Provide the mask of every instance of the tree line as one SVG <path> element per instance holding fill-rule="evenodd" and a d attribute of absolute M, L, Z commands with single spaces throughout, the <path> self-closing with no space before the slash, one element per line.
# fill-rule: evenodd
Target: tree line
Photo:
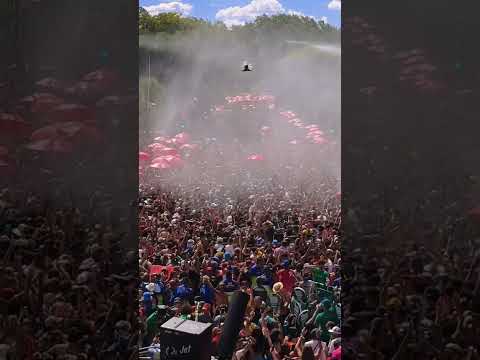
<path fill-rule="evenodd" d="M 141 35 L 146 34 L 154 34 L 163 33 L 167 34 L 186 33 L 196 30 L 205 32 L 209 34 L 222 34 L 236 37 L 240 40 L 245 39 L 263 37 L 269 37 L 269 39 L 277 37 L 284 39 L 310 41 L 320 40 L 328 42 L 340 42 L 340 30 L 320 20 L 316 20 L 310 17 L 297 15 L 283 14 L 271 16 L 264 15 L 258 17 L 252 22 L 229 28 L 222 22 L 215 22 L 193 17 L 185 17 L 175 13 L 161 13 L 157 15 L 151 15 L 144 8 L 139 7 L 139 32 Z"/>

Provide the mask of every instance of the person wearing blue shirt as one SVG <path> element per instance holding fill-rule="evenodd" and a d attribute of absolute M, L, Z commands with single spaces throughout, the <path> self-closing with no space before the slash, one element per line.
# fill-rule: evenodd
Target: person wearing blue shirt
<path fill-rule="evenodd" d="M 250 268 L 249 275 L 252 277 L 259 277 L 263 275 L 264 273 L 264 268 L 263 261 L 260 259 L 258 259 L 256 263 Z"/>
<path fill-rule="evenodd" d="M 153 304 L 152 293 L 149 291 L 145 291 L 143 294 L 143 304 L 144 312 L 148 317 L 153 311 Z"/>
<path fill-rule="evenodd" d="M 175 298 L 180 298 L 181 300 L 185 300 L 191 298 L 193 291 L 192 289 L 188 287 L 185 280 L 182 280 L 181 284 L 175 289 L 173 296 Z"/>
<path fill-rule="evenodd" d="M 237 282 L 233 280 L 233 275 L 231 271 L 229 270 L 227 270 L 225 274 L 225 276 L 222 282 L 225 286 L 227 292 L 232 292 L 238 290 L 238 284 Z"/>
<path fill-rule="evenodd" d="M 210 280 L 208 276 L 203 276 L 202 281 L 202 285 L 201 285 L 199 290 L 201 301 L 213 305 L 215 301 L 215 290 L 211 283 L 210 284 Z"/>

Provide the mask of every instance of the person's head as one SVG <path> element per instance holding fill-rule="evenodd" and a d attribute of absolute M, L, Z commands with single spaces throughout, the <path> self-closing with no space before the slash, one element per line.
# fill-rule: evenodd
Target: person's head
<path fill-rule="evenodd" d="M 332 339 L 337 338 L 339 338 L 341 335 L 341 328 L 337 326 L 333 326 L 330 330 L 329 328 L 329 332 Z"/>
<path fill-rule="evenodd" d="M 263 300 L 262 299 L 260 296 L 256 296 L 254 299 L 254 304 L 255 308 L 260 308 L 262 305 Z"/>
<path fill-rule="evenodd" d="M 270 337 L 273 345 L 282 344 L 283 342 L 283 337 L 282 332 L 278 329 L 273 329 L 270 334 Z"/>
<path fill-rule="evenodd" d="M 305 346 L 302 353 L 302 360 L 315 360 L 315 355 L 313 350 L 311 346 Z"/>
<path fill-rule="evenodd" d="M 190 304 L 188 303 L 184 303 L 181 307 L 180 313 L 183 315 L 190 315 L 192 312 L 192 308 Z"/>

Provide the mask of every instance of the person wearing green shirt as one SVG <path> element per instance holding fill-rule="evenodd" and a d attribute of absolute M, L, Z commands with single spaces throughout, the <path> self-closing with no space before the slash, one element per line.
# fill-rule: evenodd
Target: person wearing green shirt
<path fill-rule="evenodd" d="M 323 270 L 323 269 L 317 267 L 313 267 L 311 270 L 312 274 L 312 278 L 314 282 L 319 283 L 324 285 L 328 282 L 327 281 L 329 274 L 328 272 Z"/>
<path fill-rule="evenodd" d="M 145 340 L 146 346 L 150 345 L 150 344 L 153 339 L 157 334 L 159 329 L 159 325 L 165 320 L 165 316 L 167 311 L 167 306 L 163 305 L 159 305 L 155 311 L 146 319 L 146 329 L 147 335 Z"/>
<path fill-rule="evenodd" d="M 322 305 L 320 309 L 315 318 L 315 326 L 321 328 L 322 332 L 322 336 L 321 340 L 327 342 L 328 342 L 330 337 L 327 327 L 326 329 L 326 324 L 331 321 L 337 325 L 339 321 L 336 310 L 335 306 L 333 306 L 330 300 L 325 300 L 320 304 Z"/>

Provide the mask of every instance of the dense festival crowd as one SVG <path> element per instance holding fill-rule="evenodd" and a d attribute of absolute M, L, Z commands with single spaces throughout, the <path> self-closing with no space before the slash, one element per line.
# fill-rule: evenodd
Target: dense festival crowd
<path fill-rule="evenodd" d="M 67 206 L 55 207 L 44 201 L 42 197 L 5 188 L 0 193 L 0 252 L 2 260 L 0 278 L 0 359 L 75 359 L 118 358 L 127 359 L 135 354 L 137 319 L 135 301 L 135 288 L 137 281 L 137 272 L 125 273 L 130 269 L 136 269 L 136 252 L 125 251 L 125 245 L 122 241 L 122 234 L 106 222 L 101 222 L 103 196 L 95 195 L 91 197 L 92 206 L 89 212 Z M 68 204 L 67 197 L 55 198 L 58 203 Z"/>
<path fill-rule="evenodd" d="M 158 187 L 145 184 L 140 192 L 139 206 L 140 250 L 139 260 L 142 282 L 140 286 L 140 315 L 143 321 L 143 347 L 162 341 L 157 336 L 162 323 L 174 316 L 197 321 L 213 323 L 212 338 L 213 349 L 217 348 L 231 295 L 236 291 L 245 291 L 250 297 L 234 359 L 340 359 L 341 309 L 339 299 L 340 287 L 340 220 L 338 185 L 334 180 L 327 184 L 328 189 L 302 191 L 299 186 L 285 187 L 280 180 L 250 173 L 237 182 L 241 185 L 229 186 L 213 180 L 209 181 L 209 191 L 201 191 L 200 187 L 180 183 Z"/>

